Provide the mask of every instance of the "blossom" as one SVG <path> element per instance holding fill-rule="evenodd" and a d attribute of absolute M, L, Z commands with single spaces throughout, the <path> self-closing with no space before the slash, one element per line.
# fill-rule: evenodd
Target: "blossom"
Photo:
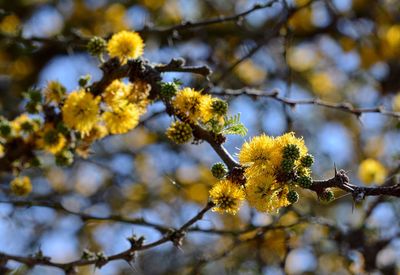
<path fill-rule="evenodd" d="M 53 102 L 58 103 L 62 100 L 66 92 L 66 90 L 65 88 L 60 82 L 56 81 L 49 81 L 47 85 L 44 90 L 45 99 L 47 103 Z"/>
<path fill-rule="evenodd" d="M 111 134 L 122 134 L 127 132 L 137 126 L 139 122 L 140 113 L 137 107 L 133 104 L 128 104 L 119 108 L 115 108 L 111 111 L 108 111 L 103 114 L 103 118 L 107 128 Z"/>
<path fill-rule="evenodd" d="M 53 154 L 56 154 L 62 150 L 65 146 L 67 141 L 66 140 L 65 136 L 52 127 L 52 125 L 46 125 L 43 130 L 42 136 L 41 137 L 38 141 L 38 145 L 43 148 L 49 152 Z"/>
<path fill-rule="evenodd" d="M 247 166 L 255 164 L 264 164 L 262 163 L 268 164 L 276 154 L 276 149 L 274 138 L 263 134 L 253 138 L 249 141 L 244 143 L 240 151 L 238 156 L 240 164 Z"/>
<path fill-rule="evenodd" d="M 225 179 L 220 181 L 214 185 L 209 194 L 212 201 L 215 205 L 213 211 L 221 212 L 226 212 L 232 214 L 236 214 L 240 207 L 242 202 L 245 198 L 245 194 L 242 188 L 238 185 L 230 181 Z"/>
<path fill-rule="evenodd" d="M 102 94 L 105 103 L 107 103 L 110 107 L 114 108 L 128 103 L 127 102 L 126 97 L 129 89 L 128 85 L 117 79 L 118 80 L 114 80 L 110 85 L 109 84 Z"/>
<path fill-rule="evenodd" d="M 202 97 L 201 93 L 191 88 L 184 88 L 184 89 L 178 92 L 175 98 L 172 103 L 175 108 L 181 113 L 187 116 L 187 118 L 193 121 L 197 120 L 200 116 L 201 112 L 200 107 Z"/>
<path fill-rule="evenodd" d="M 385 167 L 379 162 L 376 160 L 369 158 L 361 162 L 361 163 L 358 170 L 358 176 L 365 184 L 369 184 L 373 183 L 380 184 L 384 183 L 385 179 L 387 175 L 387 171 Z"/>
<path fill-rule="evenodd" d="M 39 128 L 39 122 L 34 120 L 25 113 L 23 113 L 17 117 L 12 121 L 11 121 L 10 125 L 12 129 L 16 135 L 20 135 L 24 133 L 32 133 L 38 130 Z"/>
<path fill-rule="evenodd" d="M 66 125 L 72 129 L 79 131 L 83 136 L 89 133 L 94 126 L 98 122 L 99 104 L 100 98 L 96 97 L 82 89 L 81 90 L 72 92 L 67 98 L 63 107 L 62 112 L 63 120 Z"/>
<path fill-rule="evenodd" d="M 18 196 L 25 196 L 29 194 L 32 190 L 32 185 L 29 177 L 25 176 L 23 177 L 18 177 L 11 181 L 10 184 L 10 188 L 12 193 Z"/>
<path fill-rule="evenodd" d="M 136 58 L 140 57 L 143 53 L 144 45 L 143 41 L 139 34 L 135 32 L 126 31 L 122 31 L 113 35 L 109 41 L 107 46 L 108 52 L 111 57 L 117 57 L 124 63 L 130 58 Z"/>
<path fill-rule="evenodd" d="M 287 198 L 287 195 L 289 191 L 288 187 L 277 182 L 274 176 L 270 175 L 266 175 L 265 177 L 254 177 L 249 180 L 246 185 L 246 197 L 250 205 L 254 207 L 259 211 L 266 212 L 276 212 L 279 208 L 284 207 L 290 204 Z"/>

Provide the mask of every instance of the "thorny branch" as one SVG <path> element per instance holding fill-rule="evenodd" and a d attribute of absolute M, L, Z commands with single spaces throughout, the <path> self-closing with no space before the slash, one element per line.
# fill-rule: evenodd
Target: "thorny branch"
<path fill-rule="evenodd" d="M 242 234 L 237 232 L 211 229 L 209 230 L 191 226 L 203 218 L 204 214 L 212 208 L 214 204 L 210 202 L 197 214 L 180 227 L 176 229 L 145 221 L 144 219 L 130 219 L 117 215 L 112 215 L 105 217 L 98 217 L 83 213 L 74 212 L 67 209 L 60 203 L 48 202 L 16 201 L 8 202 L 3 200 L 3 203 L 11 203 L 16 206 L 42 206 L 49 207 L 69 213 L 80 216 L 82 220 L 108 220 L 152 227 L 164 235 L 158 240 L 144 245 L 143 238 L 130 238 L 131 247 L 123 252 L 101 258 L 97 257 L 93 259 L 81 259 L 65 263 L 52 262 L 51 259 L 40 254 L 23 257 L 0 252 L 0 265 L 5 265 L 7 261 L 12 260 L 23 263 L 29 266 L 42 265 L 57 267 L 69 272 L 73 271 L 76 266 L 88 265 L 93 264 L 99 268 L 113 260 L 126 260 L 129 264 L 134 258 L 135 252 L 152 248 L 171 241 L 175 246 L 180 246 L 185 235 L 189 231 L 195 231 L 222 234 Z M 153 65 L 141 60 L 135 60 L 122 65 L 115 59 L 111 59 L 102 65 L 103 78 L 88 88 L 94 95 L 99 95 L 113 80 L 128 77 L 133 81 L 137 79 L 142 79 L 148 82 L 152 87 L 151 99 L 155 99 L 159 90 L 159 83 L 162 73 L 171 72 L 179 72 L 192 73 L 207 76 L 212 72 L 207 66 L 193 67 L 186 67 L 182 59 L 174 59 L 168 64 Z M 381 113 L 382 115 L 400 118 L 400 114 L 386 110 L 382 107 L 364 108 L 356 108 L 350 103 L 333 103 L 316 99 L 310 99 L 296 100 L 280 96 L 278 90 L 267 93 L 257 90 L 247 88 L 236 90 L 223 90 L 216 88 L 211 92 L 220 95 L 227 95 L 231 96 L 244 95 L 255 97 L 268 97 L 293 107 L 297 105 L 315 105 L 340 110 L 353 114 L 358 117 L 365 113 Z M 400 197 L 400 184 L 378 187 L 362 187 L 351 184 L 344 170 L 336 171 L 332 178 L 324 180 L 314 180 L 310 190 L 319 194 L 327 188 L 338 188 L 352 195 L 355 201 L 359 201 L 368 196 L 376 196 L 383 195 Z M 239 21 L 252 12 L 272 6 L 277 0 L 265 4 L 257 5 L 244 12 L 232 16 L 216 18 L 193 23 L 187 22 L 164 29 L 155 29 L 145 28 L 142 32 L 173 32 L 230 21 Z M 194 135 L 197 139 L 206 141 L 226 164 L 231 171 L 240 166 L 231 155 L 223 146 L 221 140 L 217 140 L 213 134 L 196 125 L 194 129 Z M 264 40 L 269 40 L 281 26 L 280 20 L 276 28 Z M 0 166 L 0 170 L 7 170 L 9 165 L 5 163 Z M 264 233 L 272 227 L 268 226 L 260 229 Z M 27 150 L 20 150 L 22 155 L 31 151 Z M 238 63 L 234 63 L 227 72 L 232 70 Z M 7 149 L 5 160 L 10 160 Z M 38 42 L 45 43 L 50 42 L 46 39 Z M 251 54 L 259 50 L 257 48 L 249 53 Z M 11 157 L 16 160 L 20 155 Z M 221 78 L 226 74 L 222 73 Z M 35 37 L 30 40 L 35 41 Z"/>
<path fill-rule="evenodd" d="M 202 219 L 206 212 L 213 207 L 213 203 L 209 202 L 206 206 L 177 230 L 171 230 L 158 240 L 147 244 L 143 244 L 144 240 L 143 238 L 137 238 L 133 236 L 127 239 L 132 244 L 130 248 L 122 252 L 109 256 L 97 257 L 93 259 L 81 259 L 65 263 L 52 262 L 50 258 L 42 255 L 42 253 L 38 253 L 32 256 L 25 256 L 27 257 L 13 255 L 5 253 L 0 253 L 0 257 L 1 263 L 5 263 L 9 260 L 13 260 L 27 265 L 28 266 L 43 265 L 55 267 L 62 269 L 70 273 L 74 272 L 76 266 L 80 266 L 93 264 L 99 268 L 112 261 L 119 260 L 124 260 L 129 263 L 134 260 L 135 252 L 152 248 L 171 241 L 174 245 L 178 246 L 181 245 L 183 238 L 188 230 L 193 224 Z"/>
<path fill-rule="evenodd" d="M 303 99 L 293 99 L 285 97 L 280 95 L 279 91 L 275 89 L 270 92 L 266 92 L 261 90 L 249 88 L 244 88 L 235 90 L 229 89 L 222 89 L 217 87 L 211 90 L 211 94 L 223 96 L 238 96 L 243 95 L 251 97 L 256 99 L 260 97 L 267 97 L 285 104 L 293 108 L 299 105 L 314 105 L 337 110 L 349 113 L 359 117 L 363 114 L 368 113 L 378 113 L 382 115 L 395 118 L 400 120 L 400 113 L 388 110 L 381 106 L 361 108 L 355 107 L 352 103 L 348 102 L 344 102 L 336 103 L 323 100 L 317 98 Z"/>
<path fill-rule="evenodd" d="M 4 253 L 0 254 L 4 261 L 13 260 L 23 263 L 29 266 L 42 265 L 57 267 L 68 271 L 72 270 L 77 266 L 94 264 L 99 268 L 110 261 L 119 260 L 125 260 L 129 263 L 134 257 L 134 252 L 151 248 L 162 244 L 171 241 L 177 246 L 181 245 L 185 235 L 192 225 L 202 218 L 205 213 L 213 207 L 211 201 L 196 215 L 177 230 L 172 229 L 145 221 L 141 219 L 126 219 L 116 215 L 105 218 L 97 217 L 81 213 L 77 213 L 66 209 L 60 204 L 51 204 L 43 202 L 37 205 L 53 207 L 71 214 L 79 215 L 84 220 L 102 220 L 107 219 L 117 221 L 125 221 L 129 223 L 141 225 L 150 226 L 165 234 L 163 237 L 156 241 L 148 244 L 143 244 L 143 239 L 131 239 L 132 247 L 120 253 L 103 258 L 87 259 L 82 259 L 66 263 L 59 263 L 53 262 L 47 257 L 30 256 L 26 257 L 6 254 Z M 93 94 L 100 94 L 104 88 L 114 80 L 119 78 L 128 77 L 132 81 L 138 78 L 147 81 L 152 87 L 152 91 L 159 91 L 159 82 L 162 72 L 166 72 L 180 70 L 208 75 L 210 71 L 201 67 L 184 67 L 184 63 L 179 60 L 172 60 L 168 65 L 159 65 L 153 66 L 142 60 L 134 60 L 126 64 L 121 66 L 114 58 L 103 64 L 104 77 L 101 80 L 93 84 L 89 89 Z M 400 187 L 398 184 L 393 186 L 383 187 L 361 187 L 350 184 L 349 179 L 344 171 L 340 169 L 333 178 L 326 180 L 314 181 L 311 190 L 317 193 L 323 192 L 326 188 L 335 187 L 352 194 L 355 200 L 361 200 L 366 196 L 388 195 L 393 196 L 400 196 Z M 217 139 L 213 134 L 205 130 L 199 126 L 194 127 L 194 136 L 209 143 L 214 150 L 226 164 L 231 171 L 241 171 L 240 166 L 223 146 L 221 140 Z M 278 93 L 274 92 L 269 96 L 279 98 L 280 101 L 285 99 L 278 97 Z M 15 202 L 14 205 L 26 205 L 26 202 Z M 153 94 L 153 98 L 157 98 L 157 94 Z"/>

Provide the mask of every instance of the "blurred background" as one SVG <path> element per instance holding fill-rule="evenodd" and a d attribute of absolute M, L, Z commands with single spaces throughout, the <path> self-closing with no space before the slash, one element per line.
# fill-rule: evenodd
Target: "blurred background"
<path fill-rule="evenodd" d="M 85 46 L 90 37 L 97 35 L 106 38 L 113 33 L 126 29 L 138 31 L 146 43 L 144 57 L 152 63 L 167 63 L 173 58 L 183 57 L 188 65 L 207 65 L 214 71 L 209 79 L 189 74 L 164 73 L 164 80 L 182 79 L 183 85 L 197 88 L 234 89 L 253 88 L 266 93 L 278 88 L 280 95 L 294 100 L 318 98 L 334 103 L 350 103 L 359 108 L 382 106 L 386 110 L 400 111 L 400 2 L 396 0 L 301 0 L 275 1 L 270 7 L 257 10 L 236 20 L 193 28 L 169 29 L 174 25 L 241 13 L 264 1 L 240 0 L 143 0 L 139 1 L 75 0 L 0 0 L 0 114 L 11 120 L 24 111 L 23 93 L 31 87 L 44 88 L 49 81 L 58 79 L 70 92 L 77 89 L 79 77 L 89 73 L 96 82 L 102 75 L 98 60 L 87 54 Z M 170 243 L 139 253 L 131 266 L 122 261 L 111 262 L 100 269 L 91 266 L 79 268 L 78 274 L 367 274 L 396 274 L 400 270 L 399 201 L 392 198 L 368 198 L 359 204 L 354 204 L 351 196 L 336 192 L 336 200 L 328 204 L 319 202 L 315 194 L 309 191 L 301 191 L 300 202 L 273 215 L 259 213 L 245 205 L 236 217 L 209 212 L 196 226 L 204 231 L 189 232 L 180 249 Z M 164 133 L 171 121 L 160 101 L 150 106 L 139 127 L 127 134 L 107 137 L 94 145 L 88 158 L 77 157 L 72 167 L 62 168 L 55 166 L 53 156 L 43 153 L 39 155 L 43 168 L 23 171 L 33 179 L 33 191 L 26 201 L 58 201 L 68 210 L 105 218 L 113 214 L 129 218 L 143 218 L 147 221 L 178 228 L 206 204 L 210 187 L 215 181 L 210 172 L 211 165 L 220 159 L 207 143 L 177 146 L 168 141 Z M 249 130 L 247 137 L 229 136 L 225 146 L 234 155 L 245 140 L 261 133 L 276 136 L 292 130 L 304 138 L 309 150 L 314 156 L 313 179 L 333 177 L 334 165 L 347 171 L 353 184 L 364 184 L 358 176 L 359 165 L 366 159 L 376 159 L 384 168 L 387 180 L 370 184 L 392 184 L 398 182 L 400 147 L 399 119 L 379 113 L 367 113 L 360 116 L 334 108 L 298 104 L 293 108 L 269 97 L 223 96 L 230 104 L 229 114 L 241 113 L 241 119 Z M 57 262 L 77 260 L 85 249 L 110 255 L 130 248 L 126 238 L 133 234 L 146 237 L 146 242 L 156 241 L 162 235 L 155 228 L 108 220 L 101 221 L 88 220 L 53 207 L 29 207 L 0 203 L 0 251 L 18 255 L 33 254 L 39 250 Z M 59 269 L 39 266 L 29 270 L 10 260 L 6 267 L 28 274 L 64 274 Z M 8 186 L 12 174 L 2 173 L 1 178 L 0 200 L 5 203 L 12 198 Z M 253 229 L 258 226 L 271 226 L 260 236 L 255 239 Z"/>

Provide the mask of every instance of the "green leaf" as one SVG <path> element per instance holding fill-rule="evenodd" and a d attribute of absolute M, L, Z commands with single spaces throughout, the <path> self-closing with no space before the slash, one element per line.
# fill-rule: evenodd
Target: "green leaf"
<path fill-rule="evenodd" d="M 226 116 L 225 118 L 225 122 L 222 130 L 221 133 L 227 135 L 227 134 L 234 135 L 239 135 L 244 136 L 247 134 L 248 130 L 240 121 L 240 113 L 237 114 L 233 116 Z"/>

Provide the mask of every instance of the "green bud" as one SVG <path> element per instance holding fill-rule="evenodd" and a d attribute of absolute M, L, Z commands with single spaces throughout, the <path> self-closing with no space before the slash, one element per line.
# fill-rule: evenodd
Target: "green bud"
<path fill-rule="evenodd" d="M 102 54 L 106 49 L 107 45 L 107 43 L 103 38 L 95 36 L 94 38 L 93 36 L 87 44 L 87 51 L 93 56 L 98 56 Z"/>
<path fill-rule="evenodd" d="M 38 167 L 42 164 L 41 163 L 40 159 L 36 156 L 34 156 L 30 161 L 31 168 L 32 167 Z"/>
<path fill-rule="evenodd" d="M 300 151 L 297 145 L 293 144 L 287 144 L 283 149 L 283 157 L 284 159 L 288 159 L 297 160 L 300 156 Z"/>
<path fill-rule="evenodd" d="M 68 166 L 72 164 L 74 159 L 73 153 L 72 152 L 68 150 L 64 150 L 55 155 L 55 161 L 58 166 Z"/>
<path fill-rule="evenodd" d="M 302 176 L 297 179 L 297 181 L 298 185 L 303 188 L 310 188 L 312 185 L 312 181 L 311 177 L 307 176 Z"/>
<path fill-rule="evenodd" d="M 311 167 L 314 161 L 314 159 L 312 155 L 308 154 L 304 156 L 300 159 L 301 165 L 302 166 L 307 168 Z"/>
<path fill-rule="evenodd" d="M 54 145 L 58 143 L 60 138 L 59 134 L 56 130 L 52 129 L 47 131 L 46 131 L 43 138 L 45 144 L 48 145 Z"/>
<path fill-rule="evenodd" d="M 221 162 L 217 162 L 219 163 L 215 163 L 211 168 L 211 171 L 214 177 L 218 179 L 223 179 L 226 175 L 228 172 L 228 170 L 225 164 Z"/>
<path fill-rule="evenodd" d="M 335 197 L 333 191 L 330 190 L 330 189 L 326 189 L 319 195 L 321 196 L 319 196 L 322 201 L 329 202 L 333 201 Z"/>
<path fill-rule="evenodd" d="M 78 82 L 79 86 L 84 88 L 85 87 L 87 86 L 91 79 L 91 75 L 88 74 L 80 77 Z"/>
<path fill-rule="evenodd" d="M 284 158 L 281 163 L 281 167 L 283 171 L 287 174 L 291 172 L 294 168 L 294 160 L 289 158 Z"/>
<path fill-rule="evenodd" d="M 26 111 L 31 114 L 35 114 L 39 113 L 41 109 L 41 105 L 34 101 L 30 101 L 26 103 L 25 109 Z"/>
<path fill-rule="evenodd" d="M 290 190 L 287 195 L 287 197 L 288 201 L 292 204 L 297 203 L 299 199 L 299 195 L 296 191 L 292 190 Z"/>
<path fill-rule="evenodd" d="M 28 91 L 28 96 L 30 100 L 34 102 L 39 103 L 42 101 L 42 92 L 40 90 L 34 89 L 30 89 L 32 90 Z"/>
<path fill-rule="evenodd" d="M 11 127 L 9 123 L 10 122 L 4 119 L 0 121 L 0 135 L 3 137 L 8 137 L 11 133 Z"/>
<path fill-rule="evenodd" d="M 192 130 L 191 126 L 187 123 L 177 121 L 173 123 L 172 123 L 170 127 L 167 129 L 166 134 L 169 139 L 178 144 L 180 144 L 188 142 L 192 137 Z"/>
<path fill-rule="evenodd" d="M 228 103 L 226 101 L 216 98 L 214 98 L 212 104 L 212 109 L 215 114 L 222 116 L 226 115 L 228 110 Z"/>
<path fill-rule="evenodd" d="M 160 96 L 165 99 L 170 99 L 175 96 L 179 89 L 178 84 L 177 86 L 176 82 L 162 82 L 161 85 Z"/>

